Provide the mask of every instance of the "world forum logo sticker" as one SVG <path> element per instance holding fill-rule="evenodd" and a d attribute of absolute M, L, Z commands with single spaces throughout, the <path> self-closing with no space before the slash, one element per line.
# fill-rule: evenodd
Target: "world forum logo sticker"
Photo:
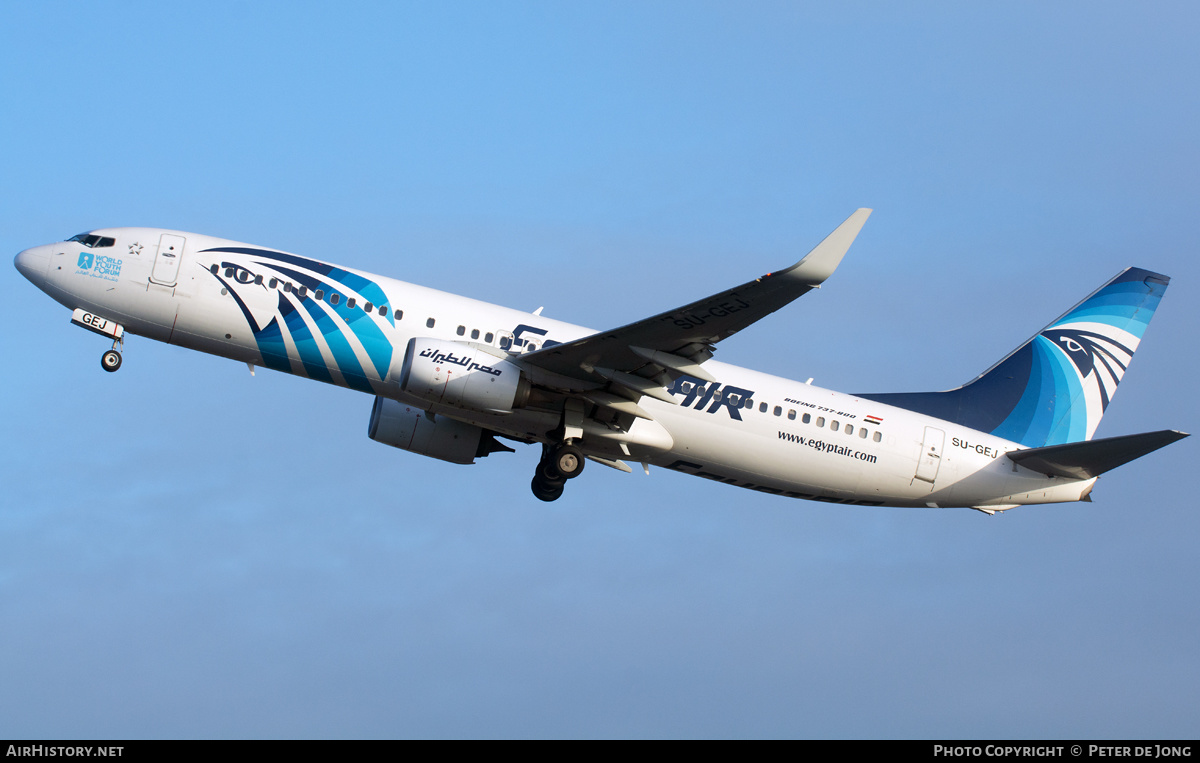
<path fill-rule="evenodd" d="M 84 251 L 79 254 L 77 262 L 77 274 L 86 275 L 111 281 L 117 281 L 120 275 L 122 260 L 103 255 L 97 255 L 91 252 Z"/>

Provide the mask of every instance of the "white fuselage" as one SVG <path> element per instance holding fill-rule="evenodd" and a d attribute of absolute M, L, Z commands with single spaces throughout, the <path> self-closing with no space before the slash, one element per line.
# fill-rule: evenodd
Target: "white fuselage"
<path fill-rule="evenodd" d="M 346 283 L 368 283 L 374 301 L 340 305 L 324 326 L 299 311 L 293 318 L 296 330 L 279 339 L 279 352 L 267 358 L 257 332 L 273 321 L 278 300 L 314 299 L 315 293 L 299 293 L 300 277 L 327 263 L 296 257 L 294 262 L 264 268 L 257 253 L 287 254 L 192 233 L 141 228 L 119 228 L 93 232 L 116 241 L 106 248 L 89 248 L 73 241 L 37 247 L 18 254 L 18 268 L 40 288 L 71 310 L 80 308 L 122 325 L 128 332 L 255 365 L 269 367 L 398 400 L 521 440 L 544 442 L 562 413 L 531 406 L 500 415 L 436 406 L 406 396 L 396 381 L 409 339 L 424 337 L 503 348 L 517 357 L 548 342 L 565 342 L 593 334 L 591 329 L 347 268 L 333 268 Z M 703 366 L 718 382 L 678 381 L 669 389 L 676 406 L 645 396 L 638 403 L 653 420 L 638 419 L 625 431 L 585 421 L 584 440 L 605 458 L 625 458 L 768 493 L 840 503 L 1002 509 L 1013 505 L 1081 500 L 1095 481 L 1053 477 L 1015 465 L 1004 454 L 1023 446 L 957 424 L 818 387 L 710 360 Z M 173 259 L 165 249 L 179 246 Z"/>

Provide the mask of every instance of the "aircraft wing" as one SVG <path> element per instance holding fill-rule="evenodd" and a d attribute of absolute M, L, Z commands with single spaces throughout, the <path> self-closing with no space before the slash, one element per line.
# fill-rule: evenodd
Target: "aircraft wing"
<path fill-rule="evenodd" d="M 860 208 L 795 265 L 681 307 L 617 328 L 519 356 L 522 363 L 552 375 L 561 389 L 571 380 L 580 382 L 579 389 L 596 388 L 610 382 L 617 391 L 633 394 L 634 401 L 641 394 L 672 401 L 662 388 L 683 373 L 707 381 L 715 381 L 700 365 L 713 355 L 714 345 L 818 287 L 831 275 L 858 234 L 872 210 Z"/>

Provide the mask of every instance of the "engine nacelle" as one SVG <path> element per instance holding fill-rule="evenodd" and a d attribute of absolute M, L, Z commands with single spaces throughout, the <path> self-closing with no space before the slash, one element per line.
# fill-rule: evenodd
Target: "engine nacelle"
<path fill-rule="evenodd" d="M 369 422 L 368 435 L 371 439 L 394 447 L 458 464 L 472 464 L 475 458 L 485 456 L 492 452 L 510 449 L 498 443 L 491 434 L 479 427 L 443 416 L 433 420 L 421 409 L 383 397 L 376 397 Z"/>
<path fill-rule="evenodd" d="M 427 338 L 414 338 L 409 341 L 399 381 L 401 389 L 406 393 L 435 404 L 493 413 L 508 413 L 527 404 L 531 384 L 518 367 L 506 360 L 462 344 Z"/>

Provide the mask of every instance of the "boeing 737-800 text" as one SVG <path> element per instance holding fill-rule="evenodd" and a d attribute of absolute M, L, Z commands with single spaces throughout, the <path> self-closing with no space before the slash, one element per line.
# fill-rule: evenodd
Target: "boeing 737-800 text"
<path fill-rule="evenodd" d="M 496 437 L 543 447 L 531 488 L 539 500 L 555 501 L 588 460 L 629 473 L 629 462 L 657 466 L 775 495 L 847 504 L 976 508 L 991 513 L 1026 504 L 1087 500 L 1098 475 L 1187 435 L 1171 430 L 1093 440 L 1098 425 L 1170 281 L 1164 275 L 1128 267 L 973 381 L 956 389 L 934 393 L 845 394 L 711 360 L 719 343 L 821 284 L 833 273 L 871 212 L 860 208 L 798 263 L 697 302 L 601 333 L 531 314 L 284 252 L 191 233 L 147 228 L 100 229 L 18 253 L 15 266 L 26 278 L 71 311 L 73 323 L 113 340 L 101 363 L 107 372 L 119 369 L 126 332 L 368 393 L 375 397 L 367 431 L 372 440 L 461 465 L 507 448 Z"/>

